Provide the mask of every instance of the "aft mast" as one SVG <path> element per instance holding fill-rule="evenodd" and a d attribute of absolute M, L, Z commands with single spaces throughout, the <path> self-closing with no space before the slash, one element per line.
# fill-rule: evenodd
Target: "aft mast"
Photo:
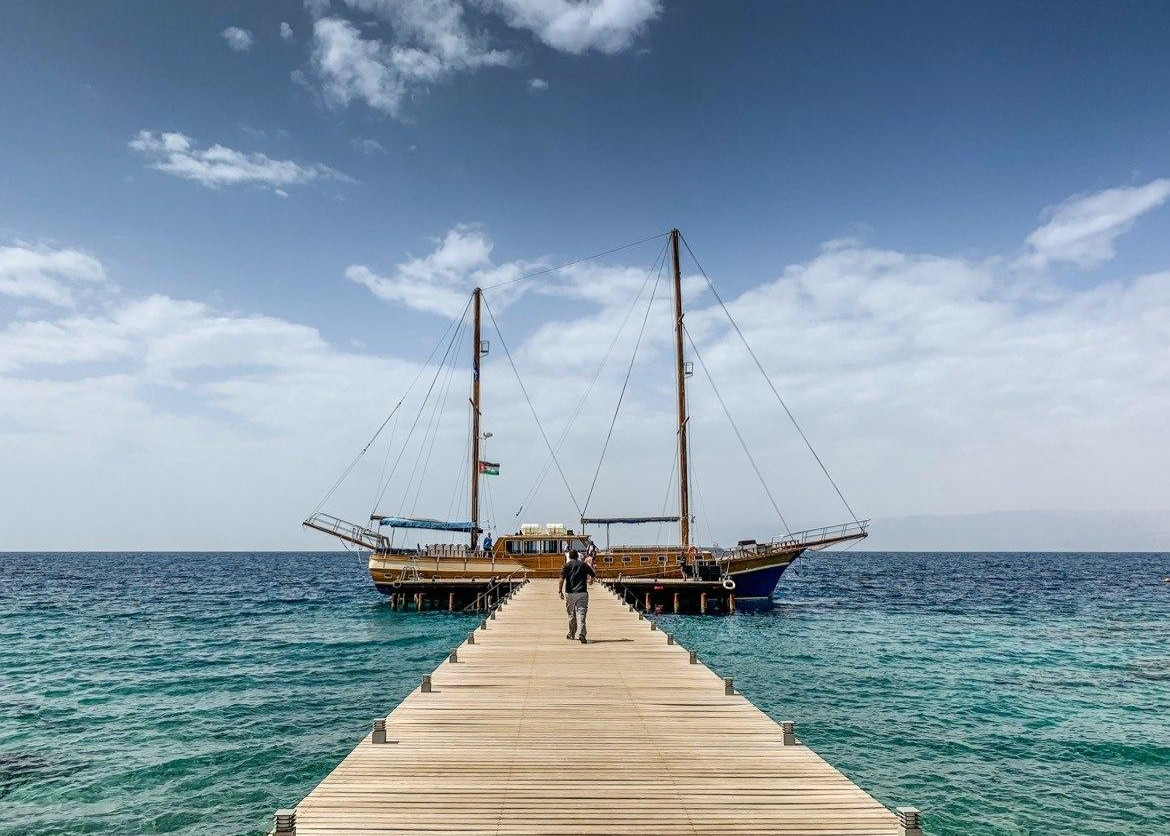
<path fill-rule="evenodd" d="M 474 551 L 477 544 L 479 513 L 479 490 L 480 396 L 481 344 L 481 306 L 482 290 L 478 286 L 473 292 L 473 330 L 472 349 L 473 377 L 472 382 L 471 403 L 470 514 L 471 529 L 470 534 L 470 547 Z"/>
<path fill-rule="evenodd" d="M 689 515 L 689 492 L 687 429 L 687 416 L 683 338 L 683 310 L 679 245 L 680 231 L 676 228 L 669 231 L 672 256 L 675 327 L 676 373 L 678 437 L 680 542 L 684 549 L 690 545 Z"/>

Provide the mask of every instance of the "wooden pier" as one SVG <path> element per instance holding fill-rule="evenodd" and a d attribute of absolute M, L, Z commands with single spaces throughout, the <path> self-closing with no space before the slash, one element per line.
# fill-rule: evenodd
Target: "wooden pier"
<path fill-rule="evenodd" d="M 602 585 L 593 586 L 589 612 L 589 644 L 566 641 L 564 609 L 552 580 L 535 580 L 518 589 L 361 742 L 295 809 L 279 811 L 274 833 L 313 836 L 444 833 L 480 834 L 836 834 L 840 836 L 920 835 L 914 808 L 891 812 L 797 740 L 790 724 L 777 724 L 684 649 Z"/>

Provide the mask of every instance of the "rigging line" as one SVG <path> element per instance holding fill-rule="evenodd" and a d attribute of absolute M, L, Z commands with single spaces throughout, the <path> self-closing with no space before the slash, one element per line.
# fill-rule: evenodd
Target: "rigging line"
<path fill-rule="evenodd" d="M 692 454 L 689 459 L 691 463 L 689 470 L 692 486 L 698 498 L 701 512 L 705 527 L 704 532 L 707 537 L 712 538 L 712 528 L 701 489 L 702 480 L 698 476 L 698 459 L 693 456 L 694 447 L 693 442 L 693 435 L 690 430 L 690 420 L 687 421 L 688 447 Z"/>
<path fill-rule="evenodd" d="M 385 476 L 386 470 L 389 465 L 390 457 L 394 447 L 394 443 L 399 425 L 400 421 L 400 412 L 395 418 L 387 444 L 380 473 L 377 481 L 374 486 L 374 497 L 369 514 L 373 515 L 376 511 L 377 493 Z"/>
<path fill-rule="evenodd" d="M 684 332 L 706 377 L 738 439 L 740 444 L 775 511 L 784 526 L 787 533 L 791 534 L 791 530 L 786 521 L 762 474 L 724 400 L 713 380 L 702 356 L 688 331 L 684 325 Z"/>
<path fill-rule="evenodd" d="M 643 319 L 624 379 L 596 469 L 586 498 L 582 514 L 588 507 L 598 479 L 599 473 L 615 428 L 616 422 L 628 385 L 653 304 L 661 278 L 661 269 L 652 289 Z"/>
<path fill-rule="evenodd" d="M 769 386 L 784 411 L 841 501 L 856 523 L 858 518 L 810 441 L 790 410 L 766 371 L 721 297 L 684 237 L 683 243 L 731 324 Z"/>
<path fill-rule="evenodd" d="M 453 339 L 453 343 L 444 356 L 443 361 L 437 372 L 438 388 L 435 400 L 428 418 L 424 424 L 424 432 L 409 475 L 403 485 L 402 496 L 397 505 L 398 513 L 413 516 L 414 508 L 407 512 L 406 506 L 418 469 L 419 463 L 426 446 L 444 390 L 448 386 L 453 372 L 454 354 L 461 343 L 464 330 L 462 322 Z M 420 416 L 425 413 L 430 402 L 430 390 L 420 407 Z M 402 455 L 406 453 L 406 446 L 410 439 L 409 436 L 403 446 Z M 448 358 L 452 360 L 448 366 Z"/>
<path fill-rule="evenodd" d="M 401 462 L 402 458 L 413 435 L 424 409 L 441 371 L 445 365 L 455 341 L 456 333 L 449 342 L 448 346 L 431 382 L 407 435 L 403 442 L 390 473 L 386 478 L 375 502 L 375 509 L 381 502 Z M 468 303 L 459 322 L 461 326 L 465 319 L 471 303 L 470 297 Z"/>
<path fill-rule="evenodd" d="M 467 487 L 467 480 L 457 472 L 450 499 L 446 518 L 450 521 L 454 519 L 455 508 L 463 502 L 464 491 Z M 467 416 L 464 436 L 465 440 L 461 461 L 465 463 L 470 462 L 471 431 L 472 417 L 469 409 Z M 479 463 L 475 463 L 476 468 Z"/>
<path fill-rule="evenodd" d="M 671 468 L 668 478 L 663 502 L 661 507 L 660 516 L 666 516 L 667 508 L 674 484 L 676 471 L 678 463 L 677 451 L 672 451 L 671 462 Z M 663 523 L 659 522 L 656 530 L 655 541 L 660 543 L 662 540 L 661 536 Z"/>
<path fill-rule="evenodd" d="M 667 236 L 669 232 L 665 232 L 644 238 L 638 241 L 611 249 L 604 252 L 584 257 L 556 266 L 542 269 L 519 277 L 483 287 L 480 290 L 487 291 L 553 272 L 588 261 L 604 257 L 611 254 L 640 245 L 649 241 Z"/>
<path fill-rule="evenodd" d="M 542 438 L 553 457 L 557 470 L 574 505 L 578 511 L 579 515 L 583 516 L 583 511 L 574 494 L 561 466 L 549 441 L 511 355 L 505 340 L 492 311 L 485 298 L 484 306 L 488 313 L 496 333 L 505 352 L 506 357 L 511 367 L 537 426 Z"/>
<path fill-rule="evenodd" d="M 647 271 L 642 284 L 629 306 L 600 363 L 595 370 L 584 392 L 576 405 L 558 439 L 555 449 L 559 451 L 566 440 L 614 350 L 618 341 L 656 269 L 660 270 L 659 262 L 665 259 L 667 247 L 665 241 L 663 246 Z M 551 455 L 545 462 L 529 490 L 526 494 L 515 516 L 519 516 L 536 495 L 552 463 Z"/>
<path fill-rule="evenodd" d="M 452 321 L 417 372 L 415 376 L 389 414 L 370 439 L 352 461 L 314 509 L 310 516 L 317 514 L 357 465 L 365 454 L 375 442 L 390 420 L 398 411 L 437 351 L 456 322 Z M 470 297 L 463 311 L 464 318 L 470 306 Z"/>
<path fill-rule="evenodd" d="M 444 385 L 441 397 L 436 399 L 436 405 L 429 431 L 430 443 L 416 486 L 415 494 L 411 507 L 410 515 L 414 517 L 426 477 L 445 413 L 455 375 L 454 355 Z M 456 345 L 456 357 L 463 344 L 463 336 L 465 332 L 461 332 Z M 426 446 L 426 435 L 424 434 L 422 446 Z M 410 480 L 414 479 L 413 472 Z"/>

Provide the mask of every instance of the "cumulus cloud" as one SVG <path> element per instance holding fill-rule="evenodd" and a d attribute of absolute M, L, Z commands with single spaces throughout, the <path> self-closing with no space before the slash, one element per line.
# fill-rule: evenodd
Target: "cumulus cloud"
<path fill-rule="evenodd" d="M 473 71 L 483 67 L 504 66 L 513 62 L 509 52 L 488 48 L 467 30 L 462 20 L 462 7 L 450 0 L 422 3 L 392 3 L 355 0 L 350 5 L 385 16 L 392 23 L 397 39 L 393 44 L 365 37 L 353 23 L 338 17 L 321 18 L 314 22 L 312 61 L 327 101 L 340 106 L 359 100 L 372 108 L 392 116 L 398 116 L 407 97 L 429 85 L 447 80 L 456 73 Z"/>
<path fill-rule="evenodd" d="M 279 34 L 283 41 L 290 42 L 294 39 L 294 33 L 292 27 L 288 22 L 282 21 L 279 26 Z"/>
<path fill-rule="evenodd" d="M 469 294 L 474 287 L 494 285 L 512 281 L 541 266 L 541 262 L 515 261 L 497 265 L 492 262 L 493 242 L 483 231 L 473 227 L 462 225 L 449 230 L 443 238 L 435 241 L 435 249 L 426 256 L 410 258 L 398 264 L 390 275 L 383 277 L 364 265 L 350 265 L 345 272 L 346 278 L 367 288 L 378 297 L 389 302 L 399 303 L 413 309 L 446 317 L 458 317 L 466 305 Z M 514 299 L 521 289 L 504 290 L 495 297 L 501 309 Z"/>
<path fill-rule="evenodd" d="M 353 147 L 366 155 L 370 155 L 378 153 L 385 153 L 386 149 L 383 145 L 374 139 L 357 137 L 351 140 Z"/>
<path fill-rule="evenodd" d="M 72 307 L 75 302 L 75 292 L 78 287 L 90 287 L 107 284 L 107 277 L 102 264 L 91 256 L 74 249 L 56 249 L 49 247 L 36 247 L 18 244 L 0 247 L 0 295 L 43 302 L 62 307 Z"/>
<path fill-rule="evenodd" d="M 517 65 L 516 56 L 509 50 L 491 47 L 489 33 L 475 30 L 467 23 L 467 8 L 471 7 L 482 17 L 486 14 L 512 28 L 530 32 L 551 48 L 574 54 L 595 51 L 611 54 L 626 50 L 660 11 L 658 0 L 555 0 L 551 2 L 516 0 L 344 0 L 350 11 L 368 14 L 390 28 L 390 39 L 366 35 L 350 20 L 318 10 L 314 25 L 312 63 L 326 101 L 339 107 L 358 101 L 391 116 L 399 116 L 410 97 L 454 76 L 487 67 Z M 543 78 L 528 82 L 533 90 L 548 88 Z"/>
<path fill-rule="evenodd" d="M 547 45 L 560 51 L 577 54 L 592 50 L 608 54 L 618 53 L 630 47 L 636 38 L 661 11 L 659 0 L 480 0 L 481 5 L 500 14 L 509 26 L 530 31 Z"/>
<path fill-rule="evenodd" d="M 548 89 L 549 85 L 546 80 L 539 78 L 532 78 L 528 80 L 528 86 L 530 90 L 539 91 Z"/>
<path fill-rule="evenodd" d="M 893 250 L 856 241 L 839 241 L 753 285 L 720 276 L 727 306 L 859 513 L 880 517 L 1036 508 L 1137 509 L 1161 495 L 1170 459 L 1164 428 L 1170 421 L 1170 270 L 1069 287 L 1038 297 L 1021 296 L 1011 261 Z M 332 342 L 309 324 L 159 295 L 128 299 L 112 292 L 0 327 L 0 459 L 16 478 L 0 481 L 0 521 L 13 548 L 312 547 L 329 543 L 298 532 L 296 523 L 379 423 L 419 367 L 392 352 L 383 356 Z M 590 481 L 643 315 L 647 329 L 592 509 L 598 513 L 658 513 L 667 499 L 674 442 L 669 295 L 664 285 L 647 316 L 645 279 L 658 248 L 651 244 L 612 263 L 579 265 L 520 284 L 535 304 L 502 309 L 512 285 L 487 294 L 538 412 L 554 439 L 580 402 L 582 412 L 562 448 L 562 463 L 578 494 Z M 791 523 L 803 527 L 842 520 L 844 512 L 795 436 L 719 307 L 692 274 L 687 280 L 687 328 Z M 699 536 L 703 542 L 774 534 L 779 529 L 699 367 L 688 391 Z M 384 277 L 356 264 L 346 275 L 393 303 L 447 317 L 458 315 L 472 286 L 498 283 L 552 263 L 547 257 L 499 263 L 486 231 L 456 226 L 422 256 L 404 259 Z M 543 464 L 542 445 L 493 333 L 484 367 L 484 415 L 506 475 L 492 484 L 496 506 L 515 508 Z M 434 450 L 446 459 L 432 468 L 417 511 L 443 514 L 463 476 L 467 373 L 460 365 Z M 102 264 L 74 250 L 20 247 L 38 256 L 0 257 L 3 277 L 44 274 L 68 288 L 108 283 Z M 344 516 L 364 514 L 385 453 L 382 447 L 326 509 Z M 571 507 L 553 475 L 527 518 L 563 519 Z M 81 533 L 57 524 L 61 505 L 85 507 L 92 522 Z M 580 398 L 629 310 L 627 328 L 586 400 Z M 385 510 L 411 507 L 390 499 Z"/>
<path fill-rule="evenodd" d="M 325 179 L 354 184 L 353 179 L 331 167 L 320 164 L 305 165 L 289 160 L 274 159 L 260 152 L 246 153 L 217 144 L 204 148 L 197 147 L 194 140 L 182 133 L 141 130 L 128 145 L 149 159 L 151 168 L 172 175 L 197 182 L 209 188 L 246 184 L 259 185 L 287 197 L 285 188 Z"/>
<path fill-rule="evenodd" d="M 239 52 L 244 52 L 248 51 L 252 48 L 254 41 L 253 33 L 246 29 L 234 26 L 223 29 L 220 34 L 224 39 L 231 50 Z"/>
<path fill-rule="evenodd" d="M 1111 259 L 1114 254 L 1113 243 L 1116 238 L 1129 230 L 1138 217 L 1164 204 L 1170 195 L 1170 179 L 1162 178 L 1140 186 L 1114 188 L 1075 197 L 1045 211 L 1046 222 L 1029 235 L 1026 242 L 1028 252 L 1018 261 L 1021 265 L 1034 268 L 1043 268 L 1052 263 L 1067 262 L 1082 267 L 1092 267 Z"/>

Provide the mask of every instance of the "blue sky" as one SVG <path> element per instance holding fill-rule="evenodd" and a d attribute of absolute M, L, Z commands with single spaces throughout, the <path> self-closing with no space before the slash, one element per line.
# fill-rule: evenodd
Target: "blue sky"
<path fill-rule="evenodd" d="M 1165 508 L 1163 422 L 1170 414 L 1156 390 L 1166 379 L 1165 325 L 1170 132 L 1169 9 L 1158 3 L 659 3 L 654 0 L 335 1 L 331 3 L 6 3 L 0 31 L 0 325 L 0 444 L 19 475 L 5 503 L 15 547 L 311 547 L 294 525 L 447 325 L 435 296 L 459 295 L 480 278 L 516 275 L 680 226 L 729 300 L 761 316 L 747 327 L 862 513 L 876 517 L 1050 508 L 1121 510 Z M 567 417 L 635 277 L 655 257 L 653 244 L 606 258 L 601 272 L 554 275 L 545 291 L 499 300 L 503 322 L 528 372 L 566 390 L 537 404 L 554 429 Z M 753 402 L 745 366 L 695 283 L 695 330 L 723 369 L 778 483 L 787 485 L 797 522 L 833 522 L 841 510 L 803 487 L 808 479 Z M 519 417 L 499 442 L 514 460 L 496 490 L 524 495 L 527 445 L 540 444 Z M 58 490 L 75 506 L 99 500 L 109 520 L 90 535 L 54 531 Z M 776 526 L 765 505 L 741 513 L 732 502 L 709 528 L 724 540 Z M 652 381 L 665 347 L 651 343 L 644 401 L 632 403 L 631 450 L 640 449 L 641 419 L 662 418 Z M 595 417 L 606 424 L 621 369 L 603 375 Z M 599 441 L 585 434 L 569 443 L 587 473 Z M 619 451 L 611 491 L 625 506 L 623 467 L 645 469 Z M 574 510 L 550 490 L 542 514 L 569 519 Z M 176 534 L 168 509 L 204 509 Z M 515 394 L 500 382 L 501 414 Z"/>

